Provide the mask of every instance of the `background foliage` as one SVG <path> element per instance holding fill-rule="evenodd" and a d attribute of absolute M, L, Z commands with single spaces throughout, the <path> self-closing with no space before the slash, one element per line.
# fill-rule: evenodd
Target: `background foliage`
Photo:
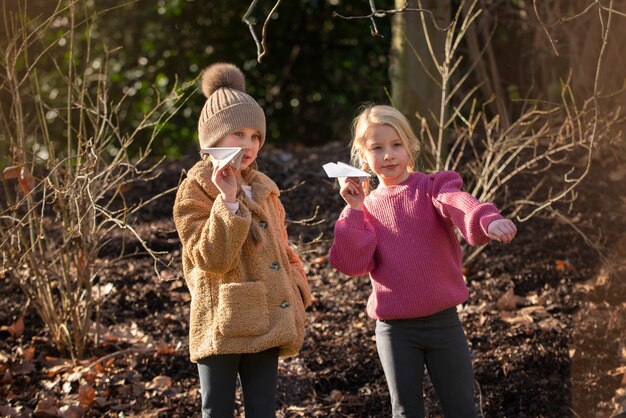
<path fill-rule="evenodd" d="M 283 2 L 269 24 L 267 39 L 269 52 L 260 65 L 256 60 L 256 49 L 247 27 L 241 19 L 250 4 L 249 0 L 210 1 L 186 0 L 87 0 L 82 3 L 101 12 L 91 35 L 93 45 L 105 44 L 113 52 L 109 59 L 113 101 L 129 94 L 121 110 L 122 123 L 133 128 L 153 104 L 158 93 L 165 94 L 177 80 L 181 82 L 194 80 L 206 66 L 218 61 L 228 61 L 239 65 L 247 75 L 248 91 L 266 111 L 268 122 L 268 141 L 278 144 L 295 143 L 315 145 L 334 140 L 346 140 L 349 135 L 348 126 L 360 104 L 367 102 L 388 103 L 386 89 L 390 88 L 388 73 L 391 17 L 387 16 L 375 20 L 383 37 L 370 36 L 369 20 L 345 20 L 333 17 L 333 11 L 349 16 L 370 14 L 368 1 L 351 2 L 340 0 L 300 0 Z M 562 81 L 573 68 L 573 86 L 578 97 L 587 97 L 593 86 L 593 65 L 600 41 L 596 13 L 587 13 L 568 23 L 559 19 L 575 16 L 585 10 L 587 3 L 581 0 L 564 3 L 538 4 L 537 11 L 557 43 L 553 48 L 541 26 L 532 2 L 526 1 L 504 2 L 488 0 L 479 2 L 483 12 L 479 19 L 481 46 L 489 44 L 494 58 L 486 73 L 475 72 L 472 76 L 478 84 L 499 83 L 509 118 L 513 121 L 526 105 L 521 99 L 558 100 Z M 175 157 L 195 151 L 197 147 L 196 122 L 204 99 L 199 91 L 165 127 L 154 148 L 157 153 Z M 611 70 L 623 64 L 618 44 L 613 41 L 602 79 L 607 91 L 613 92 L 623 86 L 623 80 Z M 55 2 L 32 0 L 28 2 L 31 16 L 50 13 Z M 274 2 L 262 1 L 254 12 L 257 33 Z M 62 38 L 69 22 L 59 22 L 56 29 L 50 36 L 59 38 L 58 54 L 65 54 L 67 45 Z M 41 88 L 53 96 L 58 81 L 51 80 Z M 624 93 L 609 100 L 607 107 L 624 102 Z M 377 1 L 377 7 L 387 9 L 395 7 L 392 1 Z M 452 16 L 435 16 L 440 26 L 446 26 Z M 619 38 L 626 30 L 615 24 L 615 37 Z M 3 1 L 3 7 L 8 10 L 15 6 L 13 1 Z M 451 14 L 459 3 L 452 1 Z M 472 59 L 467 59 L 462 64 L 469 67 Z M 96 67 L 104 64 L 95 60 L 92 65 Z"/>
<path fill-rule="evenodd" d="M 99 35 L 113 46 L 123 46 L 112 62 L 117 78 L 113 80 L 121 93 L 129 90 L 140 99 L 128 110 L 131 121 L 134 114 L 150 104 L 150 87 L 154 82 L 165 91 L 177 76 L 187 79 L 196 78 L 205 66 L 218 61 L 228 61 L 239 65 L 247 75 L 247 90 L 266 111 L 268 122 L 268 140 L 275 143 L 295 142 L 314 144 L 345 137 L 356 104 L 365 100 L 385 100 L 388 36 L 384 39 L 371 37 L 365 21 L 358 23 L 332 19 L 332 11 L 335 7 L 324 1 L 304 0 L 284 3 L 270 24 L 268 34 L 269 54 L 260 65 L 256 60 L 256 49 L 246 25 L 240 20 L 250 3 L 246 0 L 210 2 L 173 0 L 141 0 L 109 12 L 99 25 Z M 203 96 L 198 92 L 188 106 L 166 128 L 162 136 L 163 152 L 175 156 L 195 149 L 197 116 L 204 102 Z M 259 30 L 268 10 L 260 6 L 255 12 Z M 98 1 L 98 8 L 114 7 L 121 3 L 117 0 Z M 354 4 L 346 7 L 350 12 L 361 13 L 367 4 Z M 383 29 L 388 33 L 390 23 L 386 22 Z"/>

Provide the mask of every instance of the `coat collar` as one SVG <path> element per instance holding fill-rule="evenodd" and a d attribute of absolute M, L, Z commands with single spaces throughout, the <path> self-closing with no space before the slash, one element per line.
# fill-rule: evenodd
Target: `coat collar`
<path fill-rule="evenodd" d="M 250 168 L 243 171 L 242 175 L 244 179 L 252 188 L 252 200 L 248 199 L 244 193 L 242 199 L 247 202 L 263 202 L 270 194 L 281 195 L 277 186 L 267 175 Z M 212 174 L 212 166 L 209 160 L 199 160 L 188 172 L 188 178 L 197 181 L 208 194 L 211 198 L 215 199 L 221 194 L 219 190 L 211 180 Z"/>

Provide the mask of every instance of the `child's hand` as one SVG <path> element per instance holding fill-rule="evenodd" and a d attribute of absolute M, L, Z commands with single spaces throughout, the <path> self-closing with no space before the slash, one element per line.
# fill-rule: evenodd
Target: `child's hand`
<path fill-rule="evenodd" d="M 491 222 L 488 227 L 488 233 L 489 237 L 500 242 L 504 243 L 508 243 L 512 241 L 516 234 L 517 230 L 516 226 L 511 220 L 507 219 L 499 219 Z"/>
<path fill-rule="evenodd" d="M 221 193 L 222 200 L 227 203 L 236 203 L 237 186 L 237 182 L 234 170 L 230 164 L 228 164 L 220 169 L 219 170 L 217 164 L 213 167 L 212 180 Z"/>
<path fill-rule="evenodd" d="M 364 187 L 366 187 L 366 183 L 361 184 L 357 178 L 351 177 L 347 177 L 340 190 L 340 194 L 349 206 L 351 209 L 361 210 L 362 208 L 365 196 Z"/>

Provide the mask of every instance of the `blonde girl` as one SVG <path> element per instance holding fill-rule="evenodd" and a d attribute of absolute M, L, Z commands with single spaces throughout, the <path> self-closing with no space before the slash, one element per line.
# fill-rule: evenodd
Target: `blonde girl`
<path fill-rule="evenodd" d="M 462 190 L 462 179 L 456 172 L 446 171 L 430 174 L 414 171 L 414 162 L 418 149 L 418 142 L 406 118 L 394 107 L 377 105 L 365 108 L 356 118 L 353 124 L 352 156 L 354 164 L 377 175 L 379 186 L 366 196 L 367 184 L 360 185 L 358 179 L 348 178 L 339 192 L 347 204 L 335 225 L 334 240 L 330 252 L 330 262 L 337 269 L 350 276 L 369 274 L 373 289 L 367 304 L 367 314 L 376 320 L 376 344 L 391 396 L 393 417 L 424 417 L 423 376 L 426 367 L 446 417 L 476 417 L 473 393 L 473 375 L 467 340 L 455 307 L 468 299 L 468 291 L 461 272 L 461 250 L 454 228 L 472 245 L 482 245 L 494 239 L 504 243 L 510 242 L 516 234 L 516 226 L 509 220 L 503 218 L 493 204 L 480 202 Z"/>

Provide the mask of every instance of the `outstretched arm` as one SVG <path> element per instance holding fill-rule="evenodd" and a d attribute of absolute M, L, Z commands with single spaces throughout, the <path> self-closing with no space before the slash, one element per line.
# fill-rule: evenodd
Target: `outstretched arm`
<path fill-rule="evenodd" d="M 510 233 L 510 221 L 504 222 L 507 227 L 502 231 L 503 222 L 497 222 L 493 228 L 494 235 L 492 236 L 488 227 L 496 221 L 506 221 L 500 214 L 497 208 L 491 203 L 483 203 L 479 201 L 470 194 L 462 190 L 463 181 L 458 173 L 451 171 L 443 171 L 430 176 L 430 193 L 433 204 L 443 218 L 447 219 L 457 227 L 465 239 L 472 245 L 482 245 L 497 237 L 508 237 Z"/>

